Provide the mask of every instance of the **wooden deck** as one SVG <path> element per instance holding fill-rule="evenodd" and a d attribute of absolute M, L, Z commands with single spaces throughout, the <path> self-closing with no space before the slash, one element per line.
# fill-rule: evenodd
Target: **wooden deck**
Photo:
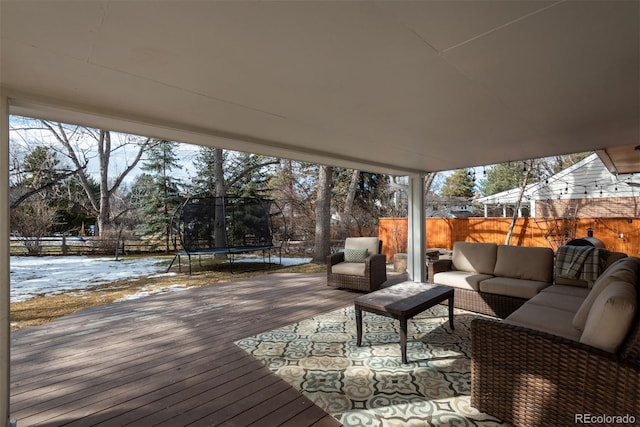
<path fill-rule="evenodd" d="M 216 425 L 239 426 L 337 426 L 341 424 L 235 345 L 234 341 L 351 304 L 358 293 L 327 287 L 325 274 L 274 274 L 236 282 L 219 284 L 88 309 L 39 327 L 21 329 L 11 335 L 11 418 L 17 420 L 19 427 L 36 425 L 109 426 L 135 425 L 140 426 L 205 426 Z"/>

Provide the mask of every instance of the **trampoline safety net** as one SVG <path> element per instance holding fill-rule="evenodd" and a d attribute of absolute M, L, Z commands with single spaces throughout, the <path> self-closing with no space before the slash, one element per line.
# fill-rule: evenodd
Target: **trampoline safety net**
<path fill-rule="evenodd" d="M 177 210 L 172 222 L 172 238 L 176 251 L 176 257 L 183 255 L 192 255 L 215 254 L 226 254 L 230 255 L 261 250 L 268 251 L 275 249 L 281 250 L 282 240 L 286 233 L 283 213 L 272 199 L 235 197 L 227 196 L 225 197 L 197 197 L 187 198 Z"/>

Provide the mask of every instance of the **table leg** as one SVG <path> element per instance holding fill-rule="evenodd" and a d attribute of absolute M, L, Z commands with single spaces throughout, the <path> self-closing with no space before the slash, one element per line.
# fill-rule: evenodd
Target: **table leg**
<path fill-rule="evenodd" d="M 400 341 L 402 360 L 402 364 L 407 364 L 406 345 L 407 347 L 407 330 L 408 320 L 405 318 L 400 318 Z"/>
<path fill-rule="evenodd" d="M 449 321 L 450 327 L 453 331 L 454 327 L 454 296 L 452 293 L 448 300 L 449 314 Z"/>
<path fill-rule="evenodd" d="M 362 336 L 362 312 L 359 308 L 355 308 L 355 314 L 357 333 L 357 346 L 361 346 Z"/>

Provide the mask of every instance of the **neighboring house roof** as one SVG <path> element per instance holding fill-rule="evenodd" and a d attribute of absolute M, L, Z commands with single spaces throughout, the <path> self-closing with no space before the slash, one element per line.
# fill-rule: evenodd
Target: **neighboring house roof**
<path fill-rule="evenodd" d="M 522 201 L 525 205 L 531 200 L 560 199 L 608 198 L 615 197 L 640 197 L 640 178 L 634 174 L 628 175 L 617 175 L 611 174 L 596 153 L 591 155 L 569 167 L 545 179 L 526 186 Z M 520 194 L 520 187 L 477 199 L 476 202 L 486 205 L 515 204 Z"/>

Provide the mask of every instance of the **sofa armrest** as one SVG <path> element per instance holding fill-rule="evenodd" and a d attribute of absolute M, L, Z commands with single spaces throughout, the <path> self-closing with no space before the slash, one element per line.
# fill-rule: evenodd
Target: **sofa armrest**
<path fill-rule="evenodd" d="M 640 379 L 640 365 L 637 361 L 629 363 L 618 356 L 581 343 L 546 333 L 493 320 L 474 319 L 471 326 L 472 353 L 471 372 L 471 404 L 479 410 L 518 425 L 534 426 L 549 425 L 574 425 L 580 414 L 640 414 L 640 395 L 637 384 Z"/>
<path fill-rule="evenodd" d="M 428 277 L 428 281 L 430 284 L 434 284 L 434 275 L 437 273 L 451 270 L 453 265 L 452 260 L 448 259 L 442 259 L 440 260 L 429 261 L 427 264 L 428 274 L 427 272 Z"/>

